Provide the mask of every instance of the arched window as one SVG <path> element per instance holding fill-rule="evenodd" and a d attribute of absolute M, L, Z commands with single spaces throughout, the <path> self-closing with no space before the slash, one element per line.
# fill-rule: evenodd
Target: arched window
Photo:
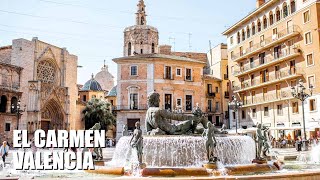
<path fill-rule="evenodd" d="M 11 100 L 11 113 L 15 113 L 17 109 L 17 105 L 18 101 L 16 97 L 12 97 Z"/>
<path fill-rule="evenodd" d="M 269 14 L 269 22 L 270 26 L 273 25 L 274 21 L 274 18 L 272 10 Z"/>
<path fill-rule="evenodd" d="M 255 35 L 256 30 L 254 21 L 252 24 L 252 35 Z"/>
<path fill-rule="evenodd" d="M 141 49 L 140 52 L 140 54 L 143 54 L 143 49 Z"/>
<path fill-rule="evenodd" d="M 238 32 L 237 35 L 237 43 L 239 44 L 241 39 L 240 36 L 240 32 Z"/>
<path fill-rule="evenodd" d="M 267 20 L 266 16 L 264 16 L 263 21 L 263 28 L 266 29 L 267 27 Z"/>
<path fill-rule="evenodd" d="M 242 32 L 242 41 L 244 41 L 246 37 L 245 35 L 245 31 L 243 29 Z"/>
<path fill-rule="evenodd" d="M 141 25 L 144 25 L 145 24 L 145 20 L 144 17 L 141 17 Z"/>
<path fill-rule="evenodd" d="M 250 29 L 248 25 L 246 30 L 247 34 L 247 38 L 250 38 Z"/>
<path fill-rule="evenodd" d="M 294 13 L 296 10 L 296 5 L 295 0 L 291 0 L 290 7 L 291 5 L 291 13 Z"/>
<path fill-rule="evenodd" d="M 277 22 L 280 21 L 281 17 L 281 14 L 279 8 L 277 8 L 276 11 L 276 20 Z"/>
<path fill-rule="evenodd" d="M 9 81 L 8 83 L 9 79 L 8 81 L 9 77 L 8 79 L 9 76 L 9 72 L 5 69 L 3 69 L 0 75 L 2 76 L 1 80 L 2 79 L 1 85 L 6 86 L 8 86 Z"/>
<path fill-rule="evenodd" d="M 283 3 L 283 16 L 285 19 L 288 15 L 288 8 L 287 3 Z"/>
<path fill-rule="evenodd" d="M 131 45 L 132 47 L 131 42 L 129 42 L 128 45 L 128 56 L 131 56 L 132 49 Z"/>
<path fill-rule="evenodd" d="M 6 112 L 7 104 L 7 97 L 4 95 L 2 95 L 0 101 L 0 112 L 5 113 Z"/>
<path fill-rule="evenodd" d="M 261 30 L 261 23 L 259 19 L 257 23 L 258 28 L 258 32 L 262 31 Z"/>
<path fill-rule="evenodd" d="M 156 44 L 152 43 L 152 51 L 150 52 L 155 53 L 155 45 Z"/>

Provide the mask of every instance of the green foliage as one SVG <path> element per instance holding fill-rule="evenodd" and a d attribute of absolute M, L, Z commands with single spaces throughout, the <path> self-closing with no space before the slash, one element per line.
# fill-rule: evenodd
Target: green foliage
<path fill-rule="evenodd" d="M 83 120 L 85 121 L 85 128 L 88 129 L 89 129 L 95 125 L 95 123 L 99 123 L 100 122 L 102 131 L 103 130 L 107 130 L 107 127 L 110 125 L 114 125 L 116 124 L 116 120 L 112 113 L 110 112 L 111 104 L 99 99 L 94 98 L 87 102 L 85 109 L 81 112 L 84 114 Z"/>

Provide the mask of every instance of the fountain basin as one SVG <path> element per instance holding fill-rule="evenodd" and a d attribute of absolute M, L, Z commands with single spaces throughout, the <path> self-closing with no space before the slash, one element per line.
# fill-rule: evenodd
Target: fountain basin
<path fill-rule="evenodd" d="M 147 167 L 202 167 L 202 165 L 208 161 L 207 159 L 205 145 L 205 138 L 198 136 L 144 136 L 143 143 L 144 144 L 143 151 L 143 162 L 147 164 Z M 225 165 L 250 164 L 255 157 L 255 142 L 251 137 L 245 136 L 227 136 L 225 137 L 216 137 L 217 145 L 214 149 L 214 155 L 219 158 L 221 163 Z M 135 153 L 131 153 L 130 141 L 131 137 L 121 137 L 116 147 L 113 158 L 109 165 L 115 167 L 125 167 L 129 162 L 136 161 Z"/>

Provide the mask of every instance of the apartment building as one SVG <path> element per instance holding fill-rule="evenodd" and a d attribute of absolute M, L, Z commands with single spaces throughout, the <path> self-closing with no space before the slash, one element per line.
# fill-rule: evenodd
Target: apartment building
<path fill-rule="evenodd" d="M 305 109 L 307 131 L 312 134 L 317 133 L 320 121 L 319 107 L 319 83 L 315 83 L 320 76 L 319 71 L 320 63 L 316 61 L 319 56 L 319 31 L 320 5 L 317 0 L 256 0 L 257 8 L 252 12 L 222 33 L 227 36 L 228 46 L 228 60 L 230 75 L 231 91 L 237 98 L 243 102 L 243 106 L 239 111 L 238 117 L 231 111 L 230 113 L 232 121 L 235 125 L 235 119 L 239 120 L 239 127 L 250 127 L 259 122 L 279 131 L 273 131 L 275 136 L 286 135 L 290 132 L 296 137 L 301 135 L 301 130 L 303 126 L 302 109 L 301 101 L 294 98 L 291 93 L 291 88 L 296 87 L 299 80 L 302 80 L 307 92 L 311 89 L 313 90 L 313 95 L 305 101 Z"/>

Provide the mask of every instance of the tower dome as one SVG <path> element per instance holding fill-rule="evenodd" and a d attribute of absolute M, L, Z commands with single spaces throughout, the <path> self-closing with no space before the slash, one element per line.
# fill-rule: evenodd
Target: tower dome
<path fill-rule="evenodd" d="M 145 4 L 143 0 L 139 0 L 139 2 L 137 6 L 138 8 L 136 15 L 136 25 L 128 27 L 124 30 L 124 56 L 130 56 L 138 54 L 151 54 L 156 53 L 158 52 L 158 48 L 159 34 L 157 28 L 147 25 L 146 5 Z"/>
<path fill-rule="evenodd" d="M 92 73 L 92 78 L 84 84 L 84 85 L 81 90 L 82 91 L 103 91 L 103 90 L 100 85 L 99 82 L 97 82 L 94 78 L 93 74 Z"/>
<path fill-rule="evenodd" d="M 114 76 L 108 71 L 108 67 L 105 63 L 105 60 L 104 62 L 104 66 L 102 67 L 100 72 L 96 74 L 95 79 L 100 84 L 102 89 L 106 91 L 110 91 L 114 86 Z"/>

